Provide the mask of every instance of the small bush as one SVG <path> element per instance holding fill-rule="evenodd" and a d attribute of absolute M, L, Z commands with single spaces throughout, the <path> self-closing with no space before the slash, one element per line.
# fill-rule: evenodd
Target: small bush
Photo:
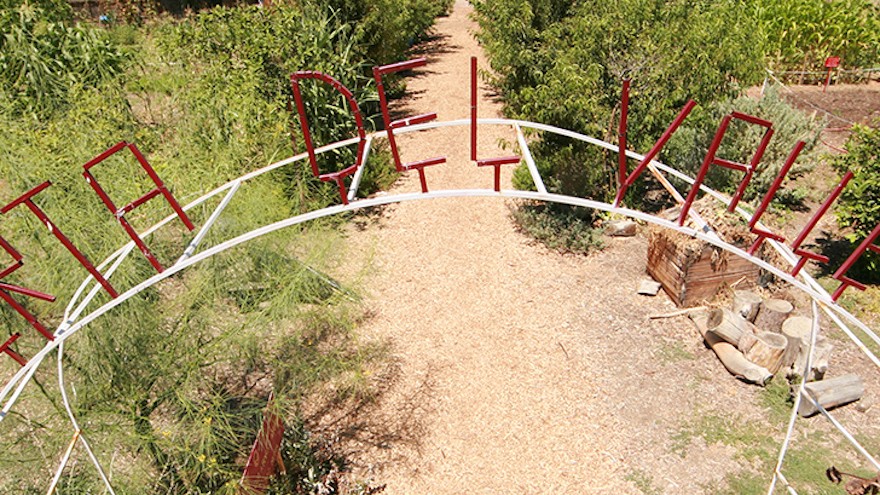
<path fill-rule="evenodd" d="M 846 144 L 847 154 L 839 155 L 833 158 L 832 165 L 837 172 L 842 175 L 849 171 L 853 171 L 854 177 L 840 196 L 837 211 L 838 222 L 843 227 L 853 229 L 853 240 L 865 238 L 880 222 L 880 128 L 872 128 L 865 126 L 856 125 Z"/>
<path fill-rule="evenodd" d="M 512 216 L 519 229 L 526 234 L 538 240 L 551 249 L 566 253 L 585 254 L 603 248 L 602 232 L 592 226 L 592 212 L 582 208 L 574 208 L 563 205 L 547 204 L 523 203 L 512 210 Z"/>
<path fill-rule="evenodd" d="M 832 165 L 837 172 L 842 175 L 851 170 L 854 176 L 839 198 L 836 212 L 839 225 L 850 230 L 845 253 L 849 253 L 880 224 L 880 129 L 856 125 L 846 144 L 847 154 L 839 155 L 832 159 Z M 868 250 L 850 272 L 849 275 L 868 282 L 877 283 L 880 276 L 880 256 Z"/>

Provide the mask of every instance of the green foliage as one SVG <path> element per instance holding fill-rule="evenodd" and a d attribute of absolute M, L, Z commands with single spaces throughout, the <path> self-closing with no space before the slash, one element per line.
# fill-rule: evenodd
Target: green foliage
<path fill-rule="evenodd" d="M 831 161 L 833 167 L 841 176 L 848 171 L 853 172 L 853 177 L 839 198 L 836 212 L 839 225 L 849 231 L 843 250 L 847 255 L 880 224 L 880 129 L 856 125 L 846 144 L 847 153 L 835 156 Z M 869 250 L 859 259 L 848 275 L 867 282 L 876 282 L 880 272 L 880 257 Z M 828 250 L 834 252 L 840 251 L 834 242 L 828 242 Z"/>
<path fill-rule="evenodd" d="M 708 444 L 720 443 L 738 448 L 737 455 L 742 458 L 751 461 L 762 461 L 771 459 L 776 452 L 776 441 L 768 435 L 766 430 L 753 423 L 746 422 L 741 418 L 699 413 L 694 420 L 690 420 L 672 435 L 672 452 L 684 457 L 693 438 L 700 437 Z"/>
<path fill-rule="evenodd" d="M 768 411 L 770 421 L 774 424 L 782 425 L 786 423 L 790 417 L 793 405 L 792 387 L 798 387 L 798 381 L 790 382 L 785 377 L 777 375 L 772 380 L 761 392 L 760 400 L 763 407 Z"/>
<path fill-rule="evenodd" d="M 851 228 L 853 232 L 853 240 L 865 238 L 880 222 L 880 129 L 857 125 L 853 127 L 853 131 L 846 144 L 847 153 L 835 156 L 830 163 L 841 176 L 850 170 L 854 175 L 848 186 L 840 196 L 837 211 L 838 221 L 842 227 Z"/>
<path fill-rule="evenodd" d="M 342 24 L 352 27 L 357 44 L 362 49 L 362 56 L 378 65 L 399 61 L 402 54 L 420 38 L 433 24 L 434 18 L 447 12 L 452 4 L 452 0 L 330 0 L 328 1 L 312 1 L 317 6 L 321 6 L 336 15 Z"/>
<path fill-rule="evenodd" d="M 825 59 L 830 56 L 839 56 L 843 65 L 850 67 L 874 67 L 880 60 L 880 6 L 868 0 L 785 0 L 757 1 L 752 2 L 757 21 L 756 29 L 763 41 L 763 49 L 767 63 L 771 68 L 779 70 L 821 70 Z"/>
<path fill-rule="evenodd" d="M 108 39 L 104 32 L 82 25 L 73 25 L 70 7 L 65 2 L 14 2 L 6 0 L 0 6 L 0 30 L 4 34 L 0 38 L 0 105 L 8 107 L 15 114 L 24 113 L 45 116 L 65 107 L 69 102 L 71 93 L 78 87 L 95 87 L 119 74 L 124 68 L 124 56 Z"/>
<path fill-rule="evenodd" d="M 589 211 L 553 204 L 539 204 L 525 203 L 512 210 L 512 216 L 519 229 L 525 233 L 547 245 L 550 249 L 572 253 L 585 254 L 597 249 L 601 249 L 603 244 L 601 231 L 592 227 L 591 215 Z"/>
<path fill-rule="evenodd" d="M 625 476 L 625 480 L 632 482 L 643 495 L 658 495 L 662 493 L 662 490 L 658 489 L 654 484 L 654 482 L 651 476 L 640 470 L 635 470 Z"/>
<path fill-rule="evenodd" d="M 778 459 L 779 445 L 777 438 L 783 432 L 792 405 L 788 402 L 788 385 L 784 379 L 776 379 L 762 394 L 761 402 L 769 408 L 771 425 L 718 414 L 697 412 L 696 419 L 685 422 L 672 436 L 672 452 L 684 457 L 693 438 L 701 437 L 708 445 L 718 443 L 735 448 L 737 458 L 747 461 L 753 468 L 729 474 L 722 482 L 705 487 L 705 492 L 729 495 L 758 495 L 767 493 L 769 480 Z M 815 431 L 812 425 L 800 425 L 800 429 L 808 428 L 810 432 L 796 430 L 782 469 L 799 493 L 816 494 L 832 493 L 833 485 L 825 478 L 825 470 L 833 464 L 848 472 L 858 472 L 859 468 L 849 455 L 851 446 L 842 439 L 829 437 L 821 432 Z"/>
<path fill-rule="evenodd" d="M 646 150 L 690 97 L 705 103 L 735 95 L 742 85 L 754 82 L 760 76 L 759 55 L 751 40 L 751 28 L 734 21 L 741 15 L 742 2 L 718 2 L 700 1 L 652 2 L 645 0 L 588 3 L 509 0 L 500 2 L 479 2 L 475 4 L 482 29 L 481 38 L 490 54 L 492 66 L 499 75 L 495 82 L 502 90 L 508 115 L 551 124 L 608 139 L 616 133 L 614 115 L 618 110 L 621 80 L 629 76 L 633 81 L 629 127 L 630 147 Z M 586 145 L 568 143 L 566 139 L 545 135 L 536 146 L 536 156 L 557 180 L 557 192 L 605 200 L 612 198 L 615 190 L 616 154 L 589 151 Z"/>
<path fill-rule="evenodd" d="M 769 188 L 798 140 L 806 141 L 806 146 L 785 179 L 790 182 L 810 171 L 816 158 L 814 150 L 824 122 L 808 118 L 801 112 L 784 101 L 773 88 L 759 99 L 743 97 L 717 102 L 700 111 L 695 110 L 669 141 L 662 154 L 664 162 L 692 176 L 696 175 L 719 125 L 723 117 L 733 111 L 737 111 L 764 119 L 773 123 L 774 134 L 744 196 L 745 200 L 760 200 Z M 726 133 L 716 156 L 742 163 L 749 163 L 755 152 L 765 131 L 763 127 L 734 120 Z M 743 173 L 720 167 L 711 167 L 705 183 L 710 187 L 729 193 L 734 192 L 743 177 Z M 783 186 L 776 194 L 774 202 L 793 208 L 801 205 L 806 195 L 806 191 L 787 188 Z"/>

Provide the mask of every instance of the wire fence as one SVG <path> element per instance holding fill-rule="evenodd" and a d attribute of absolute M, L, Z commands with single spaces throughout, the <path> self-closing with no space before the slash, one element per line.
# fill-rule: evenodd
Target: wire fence
<path fill-rule="evenodd" d="M 880 67 L 874 67 L 872 68 L 842 69 L 833 69 L 830 74 L 830 83 L 833 84 L 845 83 L 849 84 L 856 83 L 865 83 L 874 80 L 880 81 Z M 809 85 L 820 84 L 824 84 L 829 75 L 828 70 L 820 71 L 807 70 L 801 71 L 769 71 L 775 76 L 789 84 Z"/>

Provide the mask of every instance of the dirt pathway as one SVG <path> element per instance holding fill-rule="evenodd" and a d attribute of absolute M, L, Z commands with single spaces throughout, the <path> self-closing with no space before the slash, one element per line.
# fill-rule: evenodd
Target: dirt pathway
<path fill-rule="evenodd" d="M 646 335 L 687 355 L 705 352 L 690 329 L 648 323 L 646 315 L 673 309 L 666 297 L 648 298 L 634 294 L 640 278 L 644 277 L 645 239 L 612 239 L 604 252 L 586 258 L 550 253 L 514 230 L 506 203 L 496 198 L 459 198 L 412 202 L 389 207 L 367 230 L 352 230 L 348 239 L 354 262 L 371 264 L 364 283 L 373 315 L 358 331 L 366 338 L 391 342 L 400 373 L 375 414 L 403 432 L 393 441 L 367 442 L 352 447 L 361 474 L 387 484 L 386 494 L 535 493 L 641 493 L 636 484 L 644 471 L 650 486 L 660 486 L 668 493 L 697 493 L 699 484 L 720 480 L 732 462 L 721 447 L 694 447 L 686 457 L 669 452 L 669 432 L 699 404 L 691 392 L 705 384 L 674 378 L 683 372 L 697 375 L 715 364 L 684 358 L 653 359 L 656 349 L 639 348 Z M 441 122 L 469 116 L 469 56 L 479 55 L 481 68 L 487 65 L 471 33 L 477 27 L 468 17 L 471 7 L 463 0 L 457 0 L 453 14 L 439 20 L 428 66 L 408 81 L 410 114 L 436 111 Z M 427 180 L 431 190 L 492 187 L 492 169 L 477 168 L 469 159 L 467 127 L 403 136 L 400 143 L 405 162 L 446 154 L 449 163 L 427 169 Z M 480 137 L 480 157 L 508 155 L 497 147 L 499 139 L 514 140 L 511 129 L 485 127 Z M 418 191 L 418 177 L 414 174 L 402 178 L 390 193 Z M 480 117 L 501 115 L 483 89 Z M 703 457 L 704 473 L 673 472 L 694 461 L 691 456 Z M 734 381 L 719 387 L 730 398 L 746 392 Z M 510 188 L 510 169 L 504 172 L 502 188 Z"/>

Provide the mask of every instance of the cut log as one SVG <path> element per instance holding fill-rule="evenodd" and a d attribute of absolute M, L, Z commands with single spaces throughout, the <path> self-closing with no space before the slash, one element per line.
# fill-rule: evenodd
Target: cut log
<path fill-rule="evenodd" d="M 767 369 L 770 373 L 775 374 L 781 368 L 784 355 L 788 346 L 788 339 L 784 336 L 780 334 L 769 332 L 761 332 L 755 336 L 755 342 L 744 354 L 747 360 Z"/>
<path fill-rule="evenodd" d="M 818 380 L 822 380 L 827 371 L 829 362 L 833 349 L 833 344 L 828 340 L 823 337 L 817 341 L 814 351 L 814 358 L 811 368 L 811 372 L 813 376 L 809 377 L 807 381 Z"/>
<path fill-rule="evenodd" d="M 763 299 L 757 294 L 751 291 L 745 290 L 734 290 L 733 311 L 740 314 L 744 318 L 750 322 L 754 322 L 763 301 Z"/>
<path fill-rule="evenodd" d="M 807 317 L 795 316 L 787 319 L 783 324 L 782 332 L 789 340 L 792 347 L 791 354 L 793 358 L 791 364 L 791 374 L 804 377 L 804 370 L 809 349 L 812 319 Z M 827 370 L 833 348 L 833 344 L 820 334 L 817 338 L 810 370 L 804 380 L 808 382 L 816 380 L 821 380 Z M 789 365 L 783 362 L 784 367 Z"/>
<path fill-rule="evenodd" d="M 780 333 L 783 322 L 789 317 L 794 308 L 790 302 L 780 299 L 769 299 L 763 302 L 754 322 L 760 331 L 766 331 Z"/>
<path fill-rule="evenodd" d="M 813 398 L 821 404 L 823 408 L 829 409 L 858 400 L 864 395 L 864 386 L 860 377 L 854 374 L 848 374 L 836 378 L 809 383 L 804 386 L 808 397 L 803 397 L 798 408 L 798 414 L 803 417 L 809 417 L 819 412 L 817 407 L 809 397 Z"/>
<path fill-rule="evenodd" d="M 810 382 L 818 380 L 822 380 L 828 368 L 829 362 L 833 349 L 833 344 L 827 339 L 820 336 L 817 340 L 813 353 L 813 358 L 810 369 L 805 381 Z M 799 352 L 792 366 L 792 372 L 794 375 L 803 376 L 806 363 L 808 348 L 808 343 L 799 348 Z"/>
<path fill-rule="evenodd" d="M 794 364 L 801 352 L 802 343 L 803 341 L 800 336 L 800 330 L 794 330 L 791 328 L 791 324 L 783 323 L 782 334 L 787 339 L 787 347 L 782 359 L 781 368 L 786 371 L 787 376 L 792 376 L 792 370 Z M 809 327 L 807 330 L 809 336 Z"/>
<path fill-rule="evenodd" d="M 708 331 L 714 334 L 723 340 L 743 350 L 740 346 L 741 341 L 744 335 L 755 333 L 752 324 L 733 311 L 725 309 L 716 309 L 711 311 L 708 315 L 707 323 Z"/>
<path fill-rule="evenodd" d="M 708 314 L 703 312 L 689 314 L 700 333 L 710 347 L 716 354 L 726 369 L 735 376 L 747 382 L 765 386 L 772 378 L 772 374 L 767 370 L 747 360 L 741 352 L 731 344 L 724 341 L 714 334 L 708 331 L 707 324 Z"/>

